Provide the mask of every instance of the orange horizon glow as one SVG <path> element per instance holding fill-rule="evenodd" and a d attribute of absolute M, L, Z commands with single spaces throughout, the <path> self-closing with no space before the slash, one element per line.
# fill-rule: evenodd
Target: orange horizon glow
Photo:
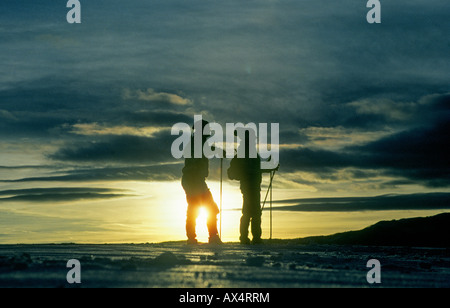
<path fill-rule="evenodd" d="M 10 240 L 0 240 L 1 244 L 34 243 L 154 243 L 186 240 L 185 225 L 187 204 L 181 184 L 177 182 L 131 182 L 103 183 L 105 187 L 119 188 L 130 191 L 130 196 L 108 200 L 85 200 L 73 202 L 45 203 L 33 206 L 25 202 L 5 202 L 2 211 L 4 221 L 0 227 L 0 233 L 9 236 Z M 363 212 L 309 212 L 279 211 L 273 210 L 273 238 L 285 239 L 330 234 L 364 228 L 381 220 L 386 220 L 435 215 L 446 210 L 367 211 Z M 223 242 L 239 242 L 239 224 L 241 215 L 242 199 L 238 184 L 225 182 L 223 186 L 222 236 Z M 209 237 L 206 225 L 206 214 L 204 213 L 197 218 L 197 237 L 200 242 L 207 242 Z M 263 240 L 269 238 L 269 211 L 265 210 L 262 217 Z M 220 203 L 219 183 L 213 181 L 208 183 L 216 203 Z M 289 190 L 274 190 L 274 199 L 291 198 L 294 192 Z M 101 186 L 100 182 L 95 185 Z"/>

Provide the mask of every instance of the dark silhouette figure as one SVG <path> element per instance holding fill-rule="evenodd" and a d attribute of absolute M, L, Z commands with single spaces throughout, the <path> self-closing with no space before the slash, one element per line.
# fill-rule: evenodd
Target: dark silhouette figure
<path fill-rule="evenodd" d="M 209 243 L 221 244 L 222 243 L 218 234 L 217 223 L 217 216 L 219 213 L 219 209 L 216 203 L 214 202 L 213 197 L 206 183 L 206 178 L 209 174 L 209 160 L 202 154 L 202 158 L 194 158 L 194 140 L 192 135 L 190 144 L 191 152 L 191 158 L 185 158 L 185 165 L 182 171 L 182 185 L 185 192 L 188 205 L 186 223 L 186 232 L 188 239 L 188 244 L 197 244 L 196 233 L 196 220 L 202 207 L 206 208 L 208 215 L 207 222 L 207 226 L 209 234 Z M 202 146 L 207 140 L 209 136 L 204 136 L 202 133 Z M 202 126 L 202 130 L 208 123 L 207 121 L 203 121 Z"/>
<path fill-rule="evenodd" d="M 234 157 L 230 163 L 230 166 L 227 172 L 230 180 L 240 180 L 240 189 L 243 196 L 243 203 L 242 216 L 240 222 L 240 242 L 243 244 L 250 244 L 249 233 L 249 227 L 251 223 L 251 232 L 253 237 L 252 242 L 254 244 L 262 243 L 261 237 L 262 233 L 261 224 L 261 220 L 262 212 L 260 203 L 261 195 L 261 191 L 262 173 L 268 173 L 276 169 L 261 169 L 261 159 L 256 150 L 256 137 L 254 136 L 250 139 L 250 131 L 246 130 L 244 143 L 241 139 L 240 147 L 244 147 L 245 151 L 245 157 L 243 158 Z M 256 157 L 252 159 L 250 153 L 256 153 Z"/>

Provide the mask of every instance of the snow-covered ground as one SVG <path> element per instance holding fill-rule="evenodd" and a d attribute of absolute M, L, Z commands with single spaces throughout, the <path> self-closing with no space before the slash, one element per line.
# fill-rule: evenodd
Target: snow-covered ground
<path fill-rule="evenodd" d="M 222 246 L 212 246 L 208 245 L 190 246 L 180 242 L 155 244 L 120 244 L 90 245 L 73 244 L 43 245 L 0 245 L 0 287 L 74 287 L 66 281 L 66 276 L 70 268 L 65 267 L 69 259 L 79 259 L 81 266 L 81 283 L 75 287 L 114 287 L 231 288 L 366 287 L 450 287 L 450 249 L 321 245 L 297 245 L 280 242 L 254 246 L 244 246 L 234 243 L 228 243 Z M 381 264 L 381 283 L 376 285 L 367 283 L 366 275 L 371 268 L 365 267 L 369 259 L 378 259 Z"/>

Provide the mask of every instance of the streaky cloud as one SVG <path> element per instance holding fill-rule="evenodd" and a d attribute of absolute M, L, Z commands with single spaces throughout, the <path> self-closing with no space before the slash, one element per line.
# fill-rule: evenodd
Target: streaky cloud
<path fill-rule="evenodd" d="M 39 202 L 63 202 L 83 200 L 106 199 L 134 196 L 131 194 L 126 194 L 124 190 L 101 188 L 67 188 L 36 188 L 28 189 L 8 190 L 0 191 L 0 196 L 5 196 L 0 199 L 0 201 L 16 201 Z"/>
<path fill-rule="evenodd" d="M 171 164 L 163 164 L 147 166 L 110 167 L 100 168 L 83 168 L 67 171 L 63 171 L 65 174 L 55 175 L 30 177 L 8 180 L 0 180 L 0 182 L 7 183 L 32 182 L 85 182 L 131 180 L 129 181 L 170 181 L 177 180 L 180 176 L 182 165 L 179 163 L 175 163 Z"/>
<path fill-rule="evenodd" d="M 273 209 L 279 211 L 325 212 L 344 212 L 367 211 L 411 210 L 434 210 L 439 209 L 441 210 L 450 209 L 450 193 L 424 193 L 422 194 L 390 195 L 385 195 L 370 197 L 352 197 L 330 198 L 309 198 L 301 199 L 279 200 L 273 202 L 276 204 L 294 204 L 290 205 L 275 206 Z"/>

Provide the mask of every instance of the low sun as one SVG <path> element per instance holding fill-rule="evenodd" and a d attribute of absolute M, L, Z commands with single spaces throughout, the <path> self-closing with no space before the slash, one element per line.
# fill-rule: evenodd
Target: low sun
<path fill-rule="evenodd" d="M 207 226 L 207 222 L 208 214 L 207 210 L 203 207 L 199 209 L 199 214 L 196 220 L 196 231 L 197 237 L 199 241 L 207 241 L 209 236 Z"/>

